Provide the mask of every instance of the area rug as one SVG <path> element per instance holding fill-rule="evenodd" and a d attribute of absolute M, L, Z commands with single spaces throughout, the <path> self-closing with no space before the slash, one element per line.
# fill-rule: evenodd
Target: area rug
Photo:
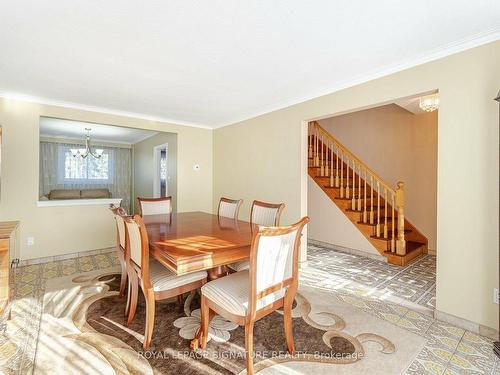
<path fill-rule="evenodd" d="M 135 320 L 131 326 L 126 327 L 124 314 L 125 298 L 118 297 L 119 277 L 114 268 L 50 280 L 46 286 L 43 305 L 43 312 L 34 370 L 35 374 L 63 373 L 86 374 L 245 374 L 244 329 L 218 316 L 211 321 L 209 341 L 206 350 L 191 351 L 188 344 L 200 325 L 199 293 L 188 294 L 181 306 L 176 299 L 157 302 L 152 345 L 146 352 L 142 348 L 145 313 L 144 301 L 141 294 Z M 293 357 L 287 353 L 281 312 L 274 312 L 256 323 L 254 330 L 255 371 L 264 374 L 397 374 L 403 373 L 426 343 L 424 338 L 364 312 L 340 300 L 333 294 L 310 287 L 301 287 L 294 303 L 293 316 L 293 330 L 297 353 Z"/>

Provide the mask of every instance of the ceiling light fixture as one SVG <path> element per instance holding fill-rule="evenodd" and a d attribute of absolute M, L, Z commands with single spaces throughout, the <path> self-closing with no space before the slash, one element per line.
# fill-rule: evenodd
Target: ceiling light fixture
<path fill-rule="evenodd" d="M 82 158 L 86 158 L 89 154 L 95 158 L 97 159 L 101 158 L 102 155 L 104 150 L 102 149 L 96 149 L 92 151 L 90 143 L 90 133 L 92 129 L 90 128 L 86 128 L 84 129 L 88 132 L 85 138 L 85 148 L 83 149 L 70 149 L 73 157 L 81 156 Z"/>
<path fill-rule="evenodd" d="M 420 98 L 419 104 L 420 108 L 426 112 L 432 112 L 438 109 L 439 107 L 440 99 L 439 101 L 439 96 L 436 94 L 432 95 L 426 96 Z"/>

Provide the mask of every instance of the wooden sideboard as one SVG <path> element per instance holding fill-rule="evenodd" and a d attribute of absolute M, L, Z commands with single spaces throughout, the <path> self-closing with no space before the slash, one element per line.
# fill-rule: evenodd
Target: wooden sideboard
<path fill-rule="evenodd" d="M 19 221 L 11 221 L 7 222 L 0 222 L 0 316 L 2 316 L 6 313 L 10 313 L 10 303 L 14 294 L 14 277 L 13 268 L 17 267 L 18 258 L 19 236 L 18 231 L 19 225 Z"/>

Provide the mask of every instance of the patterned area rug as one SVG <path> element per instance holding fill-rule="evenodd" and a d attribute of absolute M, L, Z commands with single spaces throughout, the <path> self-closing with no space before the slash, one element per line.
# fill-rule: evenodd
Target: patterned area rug
<path fill-rule="evenodd" d="M 189 342 L 199 326 L 199 296 L 195 293 L 189 295 L 181 307 L 176 300 L 157 302 L 152 346 L 146 353 L 142 349 L 145 309 L 141 294 L 135 322 L 129 327 L 125 326 L 124 308 L 125 300 L 117 295 L 119 277 L 114 270 L 102 270 L 81 275 L 52 279 L 47 284 L 34 374 L 60 373 L 83 374 L 134 374 L 245 374 L 244 357 L 244 329 L 219 317 L 214 318 L 210 327 L 210 340 L 205 351 L 189 351 Z M 280 312 L 273 313 L 256 323 L 254 332 L 255 370 L 263 374 L 293 373 L 298 374 L 400 374 L 405 371 L 425 344 L 425 339 L 346 304 L 332 294 L 306 287 L 300 289 L 294 304 L 293 325 L 297 355 L 292 357 L 287 354 L 283 328 L 283 318 Z"/>

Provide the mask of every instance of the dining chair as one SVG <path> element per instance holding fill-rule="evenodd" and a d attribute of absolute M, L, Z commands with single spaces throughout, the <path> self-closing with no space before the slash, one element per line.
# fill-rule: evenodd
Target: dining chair
<path fill-rule="evenodd" d="M 124 296 L 125 287 L 128 279 L 127 275 L 126 260 L 125 254 L 126 248 L 126 241 L 124 217 L 127 216 L 126 211 L 121 207 L 116 206 L 111 204 L 109 208 L 113 213 L 116 224 L 116 247 L 118 251 L 118 255 L 121 267 L 121 277 L 119 293 L 120 297 Z M 128 300 L 127 303 L 128 306 Z"/>
<path fill-rule="evenodd" d="M 278 309 L 283 308 L 285 337 L 288 350 L 292 355 L 295 351 L 292 322 L 292 306 L 298 286 L 298 256 L 302 230 L 309 221 L 309 217 L 304 217 L 298 223 L 285 227 L 260 227 L 253 235 L 250 256 L 250 268 L 209 282 L 201 288 L 201 338 L 198 342 L 202 349 L 206 348 L 208 337 L 208 329 L 210 318 L 214 313 L 241 326 L 245 327 L 246 366 L 248 374 L 253 374 L 253 330 L 255 322 Z"/>
<path fill-rule="evenodd" d="M 146 313 L 145 332 L 143 345 L 144 351 L 150 346 L 154 324 L 155 314 L 155 301 L 182 295 L 183 294 L 202 287 L 207 281 L 207 271 L 200 271 L 179 275 L 157 261 L 149 258 L 149 242 L 146 228 L 141 216 L 136 215 L 125 220 L 127 241 L 130 249 L 127 253 L 127 261 L 130 269 L 134 271 L 130 273 L 132 289 L 131 296 L 131 300 L 127 324 L 130 325 L 134 320 L 137 308 L 138 292 L 138 285 L 140 285 L 146 301 Z"/>
<path fill-rule="evenodd" d="M 271 227 L 272 226 L 276 227 L 279 226 L 281 214 L 285 206 L 284 202 L 276 204 L 270 203 L 254 200 L 252 204 L 251 212 L 250 217 L 250 223 L 253 224 Z M 249 262 L 250 261 L 246 260 L 241 261 L 229 264 L 228 267 L 232 270 L 238 272 L 249 268 Z"/>
<path fill-rule="evenodd" d="M 235 200 L 223 197 L 221 197 L 219 202 L 218 211 L 218 216 L 220 217 L 229 218 L 237 220 L 238 218 L 240 208 L 243 202 L 243 199 Z"/>
<path fill-rule="evenodd" d="M 140 216 L 153 215 L 163 215 L 172 213 L 172 196 L 167 197 L 153 198 L 147 198 L 137 197 L 139 205 L 140 212 Z"/>

